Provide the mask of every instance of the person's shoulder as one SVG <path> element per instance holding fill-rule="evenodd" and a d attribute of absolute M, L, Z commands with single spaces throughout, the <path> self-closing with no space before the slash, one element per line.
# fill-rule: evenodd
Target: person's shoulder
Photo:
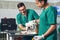
<path fill-rule="evenodd" d="M 50 6 L 49 5 L 48 10 L 54 11 L 52 10 L 56 11 L 56 8 L 54 6 Z"/>
<path fill-rule="evenodd" d="M 55 10 L 56 8 L 54 6 L 50 6 L 49 9 Z"/>
<path fill-rule="evenodd" d="M 17 17 L 22 15 L 20 14 L 22 13 L 19 13 L 18 12 Z"/>

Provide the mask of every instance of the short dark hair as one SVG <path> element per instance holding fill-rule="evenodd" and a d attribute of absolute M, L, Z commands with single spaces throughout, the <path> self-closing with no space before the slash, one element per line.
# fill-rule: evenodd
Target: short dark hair
<path fill-rule="evenodd" d="M 37 0 L 41 2 L 42 1 L 44 1 L 44 3 L 47 3 L 47 0 Z"/>
<path fill-rule="evenodd" d="M 17 6 L 19 8 L 23 6 L 24 6 L 26 5 L 22 2 L 20 3 L 18 3 Z"/>

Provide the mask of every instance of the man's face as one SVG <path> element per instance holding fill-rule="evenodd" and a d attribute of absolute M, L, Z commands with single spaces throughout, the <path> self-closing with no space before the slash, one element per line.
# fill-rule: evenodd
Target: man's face
<path fill-rule="evenodd" d="M 39 2 L 38 0 L 35 0 L 35 2 L 37 6 L 42 8 L 44 4 L 44 1 Z"/>
<path fill-rule="evenodd" d="M 21 13 L 23 14 L 27 11 L 26 10 L 25 6 L 21 6 L 23 7 L 18 8 Z"/>

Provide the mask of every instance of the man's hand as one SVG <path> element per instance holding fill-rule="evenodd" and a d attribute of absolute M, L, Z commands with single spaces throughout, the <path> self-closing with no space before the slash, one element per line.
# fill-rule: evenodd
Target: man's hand
<path fill-rule="evenodd" d="M 40 36 L 34 36 L 34 38 L 32 39 L 36 40 L 40 40 L 44 39 L 44 35 Z"/>

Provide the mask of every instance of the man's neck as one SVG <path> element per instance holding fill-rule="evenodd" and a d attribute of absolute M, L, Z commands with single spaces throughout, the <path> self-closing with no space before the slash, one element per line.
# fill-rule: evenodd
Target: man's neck
<path fill-rule="evenodd" d="M 22 14 L 25 16 L 27 15 L 27 10 L 25 13 Z"/>
<path fill-rule="evenodd" d="M 47 2 L 44 6 L 44 9 L 47 9 L 49 5 Z"/>

